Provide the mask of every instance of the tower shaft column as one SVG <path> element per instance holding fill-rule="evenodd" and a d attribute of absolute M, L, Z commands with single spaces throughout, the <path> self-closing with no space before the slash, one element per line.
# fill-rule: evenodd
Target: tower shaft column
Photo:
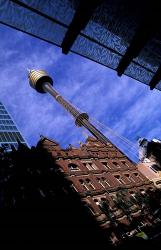
<path fill-rule="evenodd" d="M 50 83 L 44 83 L 43 86 L 44 91 L 47 92 L 53 96 L 56 100 L 59 103 L 69 112 L 70 112 L 75 119 L 78 119 L 76 118 L 80 117 L 79 122 L 79 126 L 83 126 L 87 129 L 100 141 L 105 144 L 109 142 L 107 138 L 96 128 L 86 119 L 82 117 L 82 120 L 80 116 L 82 114 L 77 110 L 68 102 L 60 95 L 54 89 L 51 85 Z"/>
<path fill-rule="evenodd" d="M 105 144 L 109 143 L 109 141 L 98 129 L 87 120 L 83 119 L 82 122 L 82 126 L 84 126 L 87 130 L 91 132 L 91 134 L 95 136 L 98 140 Z"/>
<path fill-rule="evenodd" d="M 46 82 L 42 84 L 44 85 L 42 86 L 45 92 L 47 92 L 53 96 L 59 104 L 60 104 L 76 119 L 81 113 L 77 110 L 68 102 L 57 92 L 55 90 L 51 85 L 50 83 Z"/>

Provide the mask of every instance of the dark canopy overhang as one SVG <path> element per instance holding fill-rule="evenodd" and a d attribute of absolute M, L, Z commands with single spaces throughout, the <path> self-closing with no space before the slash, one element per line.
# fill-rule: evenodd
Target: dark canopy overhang
<path fill-rule="evenodd" d="M 133 1 L 123 0 L 108 0 L 104 1 L 98 0 L 91 1 L 79 0 L 36 0 L 32 1 L 28 0 L 0 0 L 0 21 L 1 23 L 17 29 L 55 45 L 62 47 L 62 51 L 67 54 L 70 51 L 76 53 L 117 71 L 118 75 L 124 74 L 150 86 L 151 89 L 156 88 L 161 90 L 161 32 L 160 28 L 161 21 L 159 17 L 160 10 L 159 0 L 153 1 L 137 0 Z"/>

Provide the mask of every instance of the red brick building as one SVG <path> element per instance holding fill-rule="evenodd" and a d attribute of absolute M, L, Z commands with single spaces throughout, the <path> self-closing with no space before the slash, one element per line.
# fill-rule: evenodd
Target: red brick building
<path fill-rule="evenodd" d="M 115 219 L 115 222 L 129 224 L 129 210 L 132 218 L 139 216 L 141 211 L 139 206 L 136 205 L 134 201 L 136 192 L 142 194 L 143 196 L 147 189 L 154 189 L 153 184 L 143 175 L 139 172 L 135 164 L 123 154 L 120 150 L 110 143 L 106 146 L 92 137 L 88 137 L 86 144 L 81 144 L 79 149 L 71 146 L 67 149 L 63 149 L 54 141 L 44 137 L 42 137 L 38 144 L 52 154 L 60 168 L 60 169 L 65 175 L 65 176 L 70 182 L 73 189 L 78 192 L 81 198 L 103 228 L 109 228 L 111 219 Z M 122 202 L 118 201 L 119 197 L 123 197 L 123 203 L 125 207 L 116 205 Z M 119 195 L 120 190 L 122 190 L 121 194 L 122 196 Z"/>

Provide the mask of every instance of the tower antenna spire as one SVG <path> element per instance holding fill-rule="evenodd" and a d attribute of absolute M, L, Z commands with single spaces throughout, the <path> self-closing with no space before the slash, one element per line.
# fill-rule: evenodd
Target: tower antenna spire
<path fill-rule="evenodd" d="M 53 87 L 53 79 L 43 70 L 30 70 L 28 76 L 30 85 L 38 92 L 41 93 L 48 93 L 62 106 L 63 106 L 66 111 L 72 115 L 75 120 L 75 122 L 76 126 L 81 127 L 83 126 L 85 128 L 94 136 L 101 142 L 105 144 L 109 143 L 109 141 L 93 124 L 89 121 L 89 117 L 87 113 L 84 113 L 79 111 L 70 103 L 63 98 Z"/>

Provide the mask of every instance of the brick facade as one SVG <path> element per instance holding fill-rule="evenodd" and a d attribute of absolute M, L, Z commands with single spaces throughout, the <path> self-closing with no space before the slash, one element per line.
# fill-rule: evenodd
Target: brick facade
<path fill-rule="evenodd" d="M 112 212 L 117 220 L 120 222 L 128 224 L 128 219 L 126 214 L 122 212 L 122 210 L 115 205 L 116 195 L 118 191 L 123 187 L 126 192 L 125 200 L 128 199 L 138 192 L 144 192 L 148 189 L 154 189 L 153 185 L 142 173 L 138 171 L 137 166 L 118 149 L 110 143 L 106 146 L 92 137 L 88 137 L 86 144 L 81 144 L 79 149 L 71 146 L 66 149 L 61 149 L 58 143 L 48 139 L 44 138 L 39 142 L 43 148 L 50 152 L 55 159 L 61 170 L 65 175 L 68 180 L 70 180 L 71 186 L 75 191 L 79 193 L 83 200 L 102 227 L 107 228 L 109 227 L 109 218 L 100 207 L 101 201 L 107 201 Z M 138 207 L 133 206 L 131 209 L 133 218 L 141 213 Z"/>

